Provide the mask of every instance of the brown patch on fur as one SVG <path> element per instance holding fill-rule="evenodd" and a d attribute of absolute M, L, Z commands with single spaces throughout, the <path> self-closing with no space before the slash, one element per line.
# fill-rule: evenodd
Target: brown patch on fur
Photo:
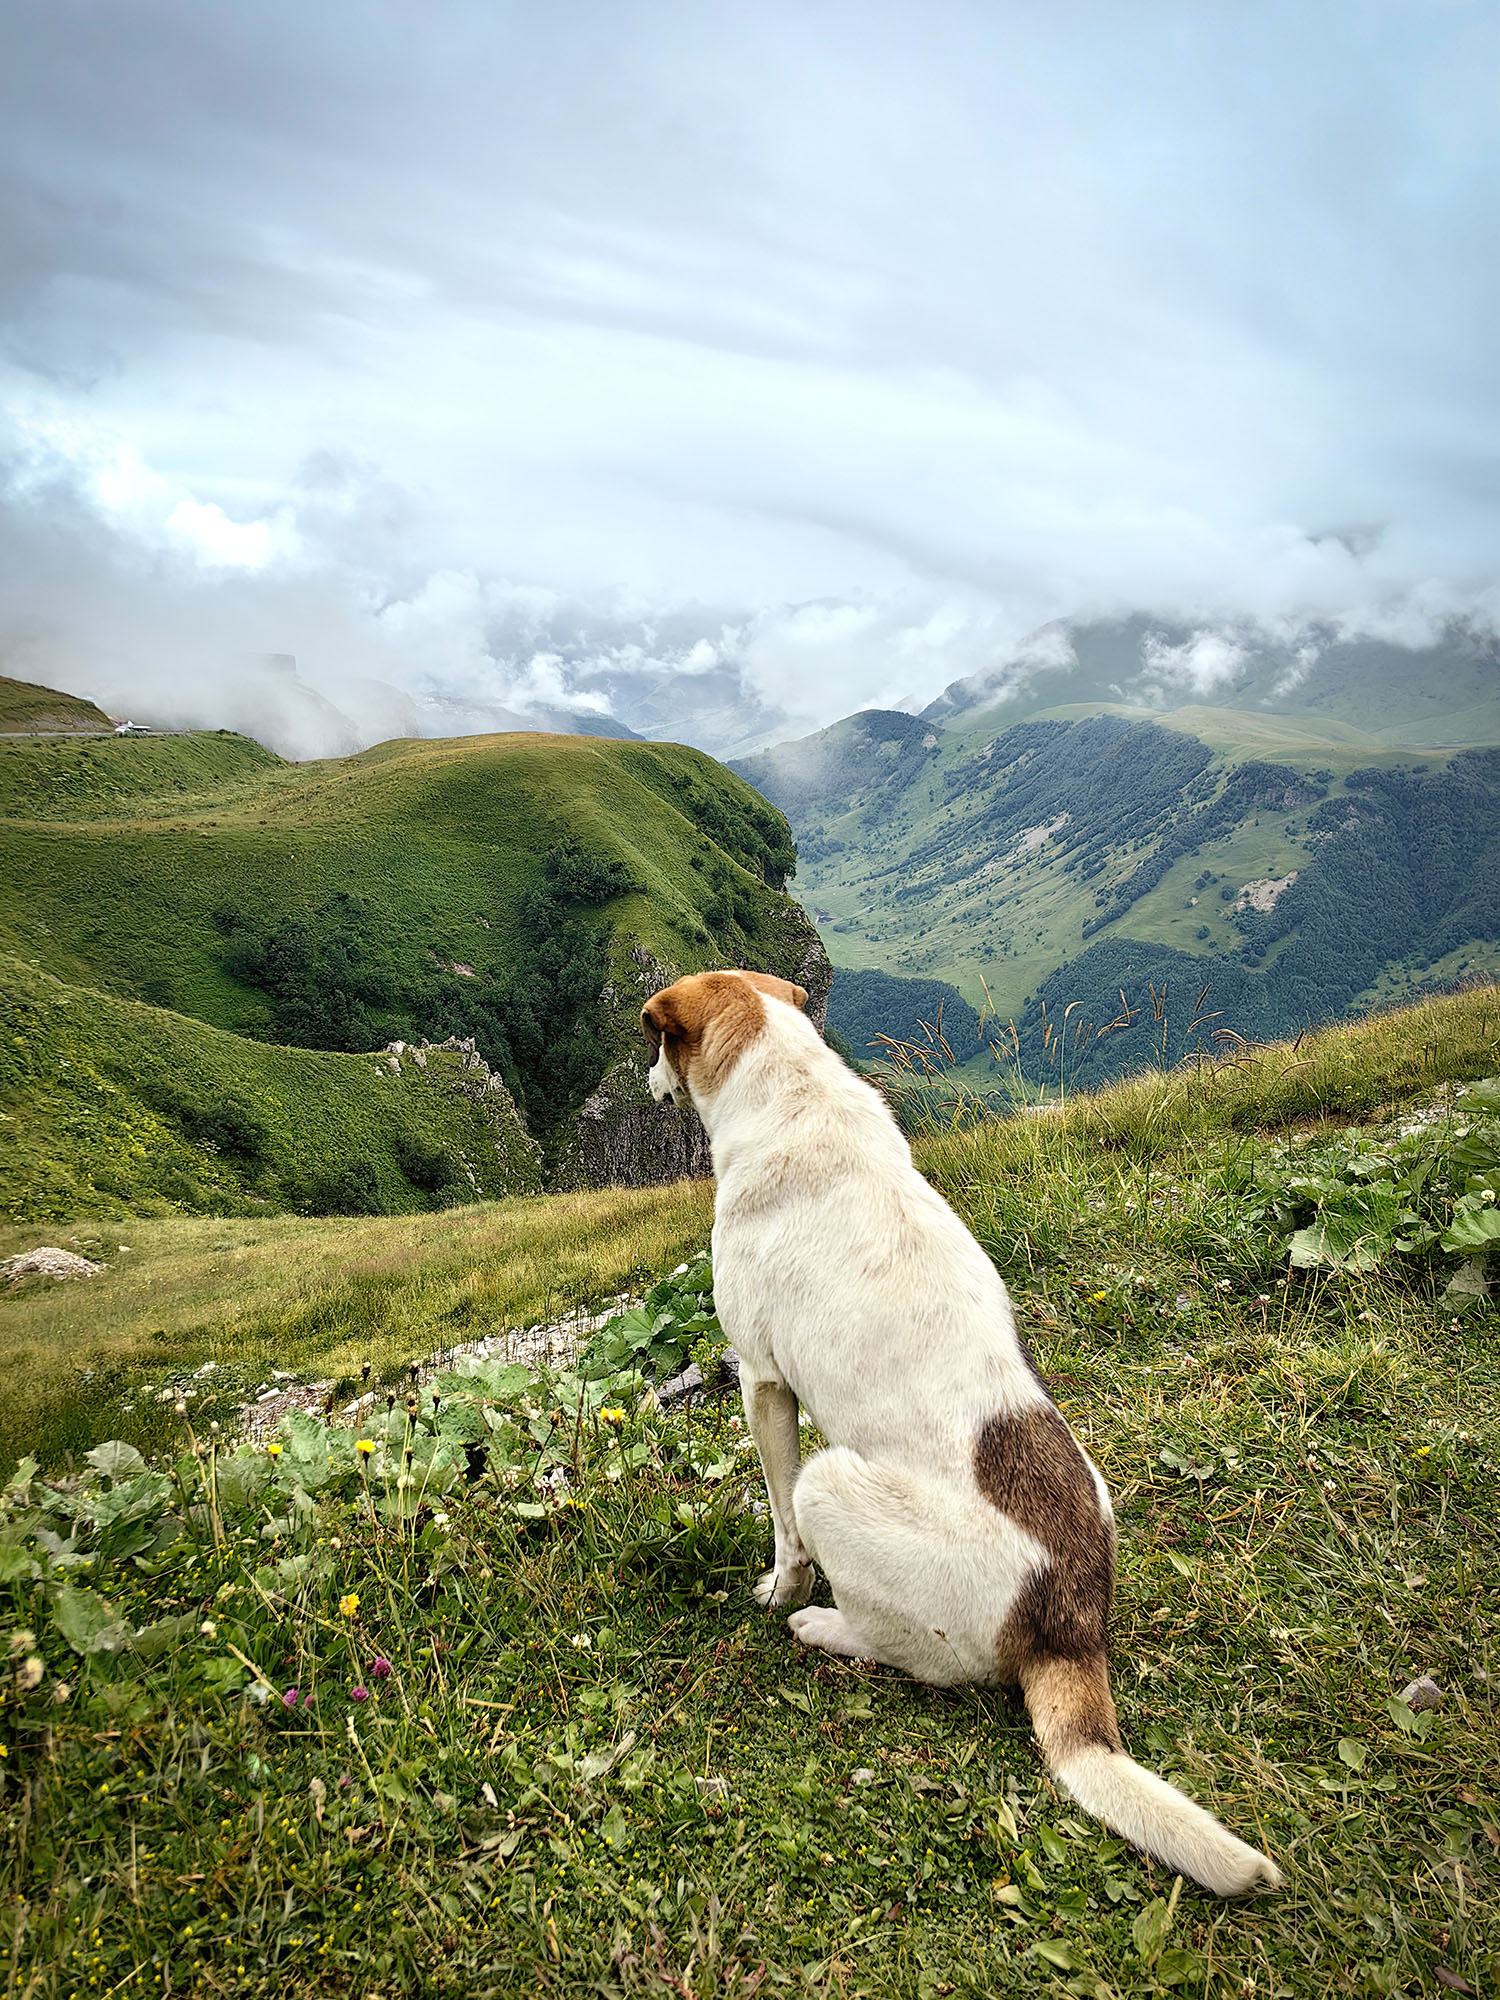
<path fill-rule="evenodd" d="M 1123 1747 L 1110 1687 L 1106 1658 L 1102 1651 L 1086 1659 L 1032 1658 L 1021 1665 L 1020 1680 L 1037 1737 L 1047 1761 L 1054 1766 L 1081 1748 L 1099 1748 L 1118 1753 Z"/>
<path fill-rule="evenodd" d="M 733 971 L 689 975 L 651 997 L 642 1010 L 642 1023 L 655 1056 L 663 1047 L 676 1074 L 690 1094 L 696 1088 L 712 1093 L 765 1025 L 764 1005 L 744 976 Z"/>
<path fill-rule="evenodd" d="M 1112 1519 L 1101 1509 L 1091 1469 L 1060 1412 L 1049 1401 L 1015 1415 L 996 1416 L 985 1425 L 975 1446 L 975 1474 L 980 1490 L 993 1505 L 1041 1543 L 1050 1560 L 1026 1581 L 996 1641 L 1002 1677 L 1020 1680 L 1045 1750 L 1067 1732 L 1069 1744 L 1092 1743 L 1117 1750 L 1120 1744 L 1106 1666 L 1106 1636 L 1114 1579 L 1115 1537 Z M 1036 1703 L 1040 1701 L 1050 1718 L 1045 1730 Z"/>

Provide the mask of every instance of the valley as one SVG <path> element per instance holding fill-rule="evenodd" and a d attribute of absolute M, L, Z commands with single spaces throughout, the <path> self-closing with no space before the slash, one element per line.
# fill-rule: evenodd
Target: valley
<path fill-rule="evenodd" d="M 1336 661 L 1280 713 L 1200 702 L 1150 708 L 1115 700 L 1038 705 L 1056 693 L 1121 693 L 1097 633 L 1071 669 L 1038 673 L 1020 693 L 959 684 L 920 715 L 869 710 L 734 766 L 787 813 L 799 844 L 798 891 L 837 966 L 944 982 L 993 1024 L 1014 1021 L 1033 1073 L 1056 1067 L 1046 1025 L 1071 1008 L 1079 1075 L 1108 1075 L 1161 1056 L 1159 994 L 1168 988 L 1167 1060 L 1214 1031 L 1265 1037 L 1500 966 L 1500 751 L 1500 715 L 1484 692 L 1500 685 L 1500 665 L 1462 653 L 1425 662 L 1433 685 L 1391 695 L 1389 727 L 1371 731 L 1373 691 Z M 1156 1031 L 1147 1038 L 1136 1019 L 1102 1043 L 1098 1031 L 1122 1014 L 1120 988 Z M 1269 686 L 1270 666 L 1234 694 L 1248 698 Z M 977 1034 L 959 1056 L 988 1068 Z M 1364 659 L 1378 683 L 1392 648 Z M 1208 1028 L 1193 1027 L 1203 987 Z M 1403 739 L 1449 735 L 1445 748 Z M 844 1033 L 837 988 L 830 1019 Z"/>

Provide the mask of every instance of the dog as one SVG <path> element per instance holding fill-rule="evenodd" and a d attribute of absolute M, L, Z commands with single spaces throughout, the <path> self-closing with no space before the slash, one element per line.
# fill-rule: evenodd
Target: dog
<path fill-rule="evenodd" d="M 773 1566 L 754 1589 L 761 1606 L 786 1608 L 797 1641 L 840 1657 L 873 1659 L 938 1687 L 971 1681 L 1019 1684 L 1048 1768 L 1082 1807 L 1166 1866 L 1224 1897 L 1280 1883 L 1275 1864 L 1123 1750 L 1105 1656 L 1117 1541 L 1108 1488 L 1047 1392 L 1016 1329 L 1007 1290 L 974 1237 L 912 1164 L 909 1148 L 882 1097 L 826 1046 L 806 1014 L 803 988 L 753 971 L 717 971 L 688 976 L 654 995 L 642 1009 L 655 1100 L 692 1103 L 710 1137 L 717 1189 L 712 1251 L 718 1317 L 738 1353 L 745 1411 L 765 1475 L 775 1539 Z M 802 1464 L 800 1409 L 830 1442 Z M 831 1584 L 835 1607 L 810 1606 L 815 1562 Z"/>

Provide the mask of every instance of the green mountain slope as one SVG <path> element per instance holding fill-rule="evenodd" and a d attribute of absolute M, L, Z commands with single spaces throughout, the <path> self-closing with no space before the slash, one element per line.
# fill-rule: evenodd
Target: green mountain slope
<path fill-rule="evenodd" d="M 1176 715 L 1147 720 L 1120 705 L 1097 713 L 1080 703 L 1001 727 L 993 710 L 949 721 L 867 712 L 737 767 L 791 816 L 802 852 L 800 891 L 838 965 L 951 980 L 971 1003 L 1017 1019 L 1039 1050 L 1046 1028 L 1075 1000 L 1094 1029 L 1120 1014 L 1120 986 L 1133 1006 L 1167 982 L 1187 1010 L 1206 983 L 1215 1025 L 1255 1036 L 1286 1033 L 1377 996 L 1392 997 L 1431 980 L 1500 965 L 1500 752 L 1479 749 L 1417 756 L 1339 738 L 1330 724 L 1308 734 L 1295 719 L 1213 709 L 1206 741 Z M 1151 1039 L 1138 1024 L 1091 1050 L 1087 1062 L 1110 1072 L 1142 1059 Z"/>
<path fill-rule="evenodd" d="M 512 1090 L 556 1180 L 633 1179 L 684 1170 L 697 1159 L 682 1121 L 653 1122 L 644 1091 L 637 1009 L 665 976 L 715 963 L 742 962 L 798 978 L 821 1000 L 829 977 L 815 933 L 782 887 L 795 856 L 783 816 L 706 755 L 673 745 L 519 734 L 448 741 L 394 742 L 349 759 L 293 767 L 243 737 L 39 740 L 0 743 L 0 945 L 71 983 L 145 1002 L 257 1041 L 347 1051 L 382 1047 L 387 1040 L 470 1036 Z"/>
<path fill-rule="evenodd" d="M 395 1056 L 318 1053 L 259 1045 L 172 1013 L 65 984 L 9 956 L 0 956 L 0 1120 L 0 1211 L 13 1221 L 165 1214 L 256 1214 L 291 1209 L 323 1214 L 400 1212 L 537 1190 L 541 1159 L 502 1083 L 463 1051 L 432 1050 Z"/>
<path fill-rule="evenodd" d="M 109 717 L 91 701 L 40 685 L 0 675 L 0 734 L 13 732 L 83 730 L 112 731 L 113 725 Z"/>

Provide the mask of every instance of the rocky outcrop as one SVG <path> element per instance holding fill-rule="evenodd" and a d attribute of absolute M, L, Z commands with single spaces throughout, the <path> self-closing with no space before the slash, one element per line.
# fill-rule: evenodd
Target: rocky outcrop
<path fill-rule="evenodd" d="M 647 999 L 690 969 L 662 962 L 636 943 L 615 968 L 601 996 L 601 1007 L 613 1023 L 618 1052 L 582 1108 L 558 1157 L 552 1183 L 557 1186 L 647 1185 L 712 1175 L 712 1163 L 707 1137 L 693 1110 L 654 1104 L 647 1083 L 647 1051 L 639 1026 L 639 1012 Z M 800 907 L 786 897 L 786 915 L 774 947 L 755 968 L 795 981 L 808 992 L 807 1012 L 822 1033 L 834 972 L 816 932 Z"/>
<path fill-rule="evenodd" d="M 493 1159 L 480 1160 L 460 1145 L 459 1160 L 476 1199 L 496 1193 L 528 1193 L 540 1191 L 544 1180 L 542 1149 L 526 1129 L 521 1113 L 500 1071 L 492 1070 L 478 1050 L 475 1038 L 451 1036 L 441 1043 L 392 1041 L 381 1053 L 392 1075 L 401 1075 L 406 1062 L 440 1080 L 429 1064 L 430 1055 L 458 1056 L 458 1065 L 441 1065 L 449 1094 L 467 1099 L 474 1108 L 476 1124 Z M 494 1186 L 497 1165 L 503 1178 L 500 1188 Z"/>

